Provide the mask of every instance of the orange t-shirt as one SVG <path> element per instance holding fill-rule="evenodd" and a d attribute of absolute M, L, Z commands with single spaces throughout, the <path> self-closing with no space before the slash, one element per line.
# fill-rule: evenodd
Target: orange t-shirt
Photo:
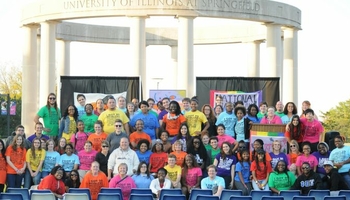
<path fill-rule="evenodd" d="M 180 153 L 174 152 L 170 153 L 176 156 L 176 165 L 180 166 L 181 167 L 182 167 L 185 159 L 185 157 L 187 154 L 186 152 L 182 151 L 178 152 Z"/>
<path fill-rule="evenodd" d="M 163 118 L 163 123 L 167 124 L 166 125 L 165 128 L 169 133 L 171 137 L 176 136 L 178 133 L 181 124 L 186 121 L 186 118 L 181 114 L 175 119 L 168 119 L 168 114 L 165 114 Z M 176 116 L 174 114 L 170 114 L 171 118 L 172 117 Z"/>
<path fill-rule="evenodd" d="M 94 134 L 90 134 L 88 138 L 88 141 L 92 142 L 93 149 L 97 151 L 97 152 L 101 151 L 101 142 L 106 139 L 108 135 L 105 133 L 101 133 L 100 135 Z"/>
<path fill-rule="evenodd" d="M 155 152 L 151 154 L 149 163 L 150 165 L 150 172 L 152 173 L 156 173 L 160 167 L 161 168 L 164 167 L 168 159 L 168 154 L 164 152 L 158 153 Z"/>
<path fill-rule="evenodd" d="M 139 133 L 135 131 L 135 133 L 134 131 L 131 135 L 130 133 L 130 143 L 135 143 L 137 145 L 140 140 L 145 139 L 149 141 L 151 145 L 152 143 L 150 136 L 146 133 L 145 132 Z"/>
<path fill-rule="evenodd" d="M 24 148 L 17 147 L 16 151 L 13 150 L 12 145 L 10 145 L 6 150 L 6 151 L 5 155 L 11 158 L 10 159 L 10 160 L 14 165 L 17 169 L 19 169 L 23 168 L 26 161 L 26 149 Z M 17 172 L 9 165 L 7 165 L 7 173 L 10 174 L 17 174 Z"/>
<path fill-rule="evenodd" d="M 258 180 L 262 180 L 266 179 L 267 175 L 267 173 L 271 173 L 272 171 L 272 169 L 270 161 L 266 161 L 266 167 L 263 162 L 258 162 L 258 163 L 260 170 L 258 169 L 257 164 L 254 160 L 251 165 L 250 171 L 255 171 L 256 175 L 256 177 Z"/>
<path fill-rule="evenodd" d="M 101 188 L 103 187 L 107 187 L 108 189 L 109 185 L 108 180 L 106 176 L 103 172 L 98 172 L 98 174 L 97 176 L 93 176 L 91 172 L 88 172 L 84 177 L 81 183 L 79 188 L 88 188 L 90 189 L 91 197 L 92 200 L 97 200 L 97 198 Z"/>
<path fill-rule="evenodd" d="M 1 152 L 0 154 L 0 184 L 6 184 L 6 182 L 7 168 L 6 170 L 7 165 L 6 158 L 2 156 Z"/>

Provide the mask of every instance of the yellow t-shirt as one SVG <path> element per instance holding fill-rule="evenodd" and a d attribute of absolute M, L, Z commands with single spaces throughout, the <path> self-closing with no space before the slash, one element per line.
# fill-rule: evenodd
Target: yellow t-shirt
<path fill-rule="evenodd" d="M 202 124 L 203 124 L 207 122 L 207 119 L 205 115 L 201 112 L 197 110 L 195 111 L 190 111 L 185 113 L 185 119 L 186 117 L 187 124 L 189 128 L 189 132 L 191 136 L 195 136 L 196 135 L 195 132 L 203 130 L 202 129 Z"/>
<path fill-rule="evenodd" d="M 171 166 L 167 165 L 164 167 L 167 171 L 167 174 L 170 180 L 172 181 L 176 181 L 178 175 L 182 176 L 181 175 L 181 172 L 182 170 L 180 166 L 176 165 L 173 167 L 169 167 Z"/>
<path fill-rule="evenodd" d="M 121 120 L 123 124 L 125 124 L 129 122 L 129 119 L 124 112 L 118 109 L 114 109 L 116 110 L 107 110 L 101 113 L 98 119 L 98 120 L 102 121 L 103 125 L 103 132 L 106 132 L 104 133 L 109 134 L 115 132 L 115 120 L 119 119 Z M 123 130 L 124 132 L 124 127 Z"/>
<path fill-rule="evenodd" d="M 64 132 L 62 134 L 62 138 L 63 136 L 66 140 L 68 144 L 69 143 L 72 135 L 76 133 L 77 127 L 76 122 L 74 118 L 75 117 L 68 116 L 70 121 L 70 124 L 68 129 L 68 133 Z M 64 123 L 63 121 L 62 123 Z"/>
<path fill-rule="evenodd" d="M 40 163 L 40 161 L 44 161 L 45 160 L 46 152 L 44 149 L 40 150 L 35 150 L 35 159 L 32 154 L 32 150 L 30 149 L 29 148 L 26 154 L 26 161 L 28 165 L 28 162 L 31 167 L 32 171 L 36 171 L 37 170 Z"/>

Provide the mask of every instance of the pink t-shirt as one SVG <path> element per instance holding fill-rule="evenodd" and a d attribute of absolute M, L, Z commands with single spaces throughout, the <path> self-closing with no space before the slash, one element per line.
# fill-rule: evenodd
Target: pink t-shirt
<path fill-rule="evenodd" d="M 84 151 L 86 150 L 82 150 L 80 151 L 79 151 L 78 155 L 80 163 L 79 169 L 84 170 L 90 170 L 91 166 L 91 164 L 94 160 L 95 161 L 96 156 L 97 152 L 98 151 L 92 150 L 89 152 Z"/>
<path fill-rule="evenodd" d="M 315 156 L 311 154 L 307 157 L 303 154 L 301 156 L 300 154 L 297 158 L 296 162 L 296 166 L 300 167 L 301 165 L 302 167 L 302 163 L 307 162 L 309 163 L 311 168 L 315 168 L 313 167 L 318 165 L 318 161 L 316 157 Z"/>
<path fill-rule="evenodd" d="M 130 196 L 132 187 L 133 188 L 136 188 L 136 185 L 133 179 L 130 177 L 129 176 L 125 178 L 125 179 L 121 181 L 121 179 L 119 175 L 117 175 L 111 179 L 109 183 L 109 188 L 120 188 L 122 191 L 123 200 L 128 200 Z"/>
<path fill-rule="evenodd" d="M 224 142 L 229 142 L 230 144 L 234 144 L 236 141 L 233 137 L 225 134 L 223 135 L 219 135 L 215 136 L 218 138 L 218 144 L 221 149 L 222 142 L 223 143 Z"/>
<path fill-rule="evenodd" d="M 267 117 L 263 117 L 261 120 L 260 124 L 282 124 L 282 121 L 280 117 L 276 115 L 272 118 L 274 119 L 269 120 Z"/>
<path fill-rule="evenodd" d="M 89 135 L 87 133 L 81 132 L 77 132 L 77 133 L 71 136 L 71 138 L 70 142 L 74 145 L 76 152 L 79 152 L 84 149 L 84 145 L 87 140 Z"/>
<path fill-rule="evenodd" d="M 188 169 L 186 177 L 186 182 L 188 186 L 192 187 L 196 185 L 197 183 L 198 177 L 202 176 L 202 170 L 198 167 L 193 167 L 195 168 Z"/>
<path fill-rule="evenodd" d="M 304 141 L 308 141 L 311 143 L 315 143 L 319 142 L 320 136 L 324 130 L 324 129 L 321 123 L 317 120 L 309 121 L 305 118 L 303 118 L 299 120 L 303 123 L 305 132 L 304 131 L 303 143 Z"/>

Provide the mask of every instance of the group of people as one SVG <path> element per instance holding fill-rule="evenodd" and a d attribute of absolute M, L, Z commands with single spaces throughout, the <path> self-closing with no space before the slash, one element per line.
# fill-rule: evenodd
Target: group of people
<path fill-rule="evenodd" d="M 33 185 L 38 185 L 38 189 L 49 189 L 59 198 L 71 188 L 90 188 L 92 199 L 96 199 L 101 187 L 122 188 L 123 198 L 127 200 L 132 188 L 150 188 L 157 199 L 162 188 L 180 188 L 185 195 L 189 196 L 193 188 L 212 189 L 214 195 L 220 195 L 223 189 L 240 189 L 247 196 L 251 190 L 270 190 L 277 194 L 282 190 L 293 189 L 300 189 L 304 195 L 311 188 L 327 188 L 332 191 L 347 189 L 350 184 L 350 147 L 346 147 L 341 137 L 335 138 L 336 149 L 330 152 L 327 143 L 319 143 L 323 128 L 321 124 L 316 118 L 308 102 L 304 102 L 302 115 L 298 116 L 295 104 L 289 101 L 284 107 L 281 101 L 277 102 L 276 108 L 268 107 L 266 101 L 258 106 L 252 103 L 246 110 L 242 102 L 227 102 L 224 109 L 217 100 L 215 109 L 207 103 L 198 111 L 198 98 L 184 98 L 182 102 L 183 111 L 178 102 L 165 98 L 158 102 L 151 98 L 140 102 L 135 98 L 128 104 L 125 97 L 108 97 L 105 106 L 102 99 L 97 100 L 95 108 L 92 104 L 85 104 L 87 98 L 82 94 L 77 95 L 78 107 L 72 104 L 67 107 L 62 117 L 56 102 L 56 95 L 51 93 L 48 97 L 46 106 L 42 107 L 34 118 L 35 124 L 35 133 L 26 138 L 23 125 L 16 127 L 15 134 L 6 139 L 6 144 L 0 140 L 0 190 L 4 190 L 4 184 L 7 183 L 7 187 L 21 187 L 23 179 L 23 186 L 29 189 Z M 258 139 L 250 144 L 250 128 L 253 123 L 286 124 L 286 143 L 277 140 L 273 142 L 273 152 L 265 152 L 263 140 Z M 282 145 L 288 145 L 289 153 L 281 152 Z M 159 109 L 153 109 L 156 103 Z M 40 117 L 44 123 L 39 122 Z"/>

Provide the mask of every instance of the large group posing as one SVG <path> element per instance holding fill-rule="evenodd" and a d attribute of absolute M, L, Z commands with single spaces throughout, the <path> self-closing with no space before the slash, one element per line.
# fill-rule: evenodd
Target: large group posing
<path fill-rule="evenodd" d="M 0 191 L 3 191 L 6 183 L 7 188 L 33 187 L 51 190 L 56 197 L 60 198 L 71 188 L 89 188 L 93 200 L 97 199 L 97 195 L 102 187 L 121 188 L 124 200 L 128 199 L 132 188 L 150 188 L 155 198 L 159 197 L 161 189 L 179 188 L 188 197 L 194 188 L 211 189 L 214 195 L 220 196 L 223 189 L 235 189 L 242 190 L 243 195 L 249 195 L 251 190 L 270 190 L 275 194 L 279 194 L 281 190 L 300 190 L 302 194 L 306 194 L 312 189 L 327 189 L 334 191 L 350 189 L 350 147 L 344 146 L 344 139 L 339 135 L 334 140 L 336 148 L 330 151 L 327 143 L 320 141 L 324 130 L 307 101 L 303 102 L 301 115 L 298 115 L 296 105 L 290 101 L 284 106 L 279 100 L 274 107 L 269 107 L 265 101 L 259 105 L 252 104 L 245 108 L 243 102 L 226 102 L 224 106 L 222 96 L 216 96 L 215 107 L 205 103 L 199 111 L 197 97 L 182 99 L 183 111 L 178 102 L 165 98 L 158 102 L 151 98 L 140 102 L 134 98 L 129 104 L 123 96 L 116 99 L 112 96 L 108 97 L 104 103 L 102 99 L 97 100 L 95 106 L 86 103 L 86 97 L 81 93 L 77 97 L 80 106 L 69 105 L 62 116 L 56 102 L 56 94 L 50 93 L 46 105 L 40 109 L 34 118 L 35 126 L 33 134 L 26 138 L 23 125 L 17 126 L 15 132 L 4 141 L 0 139 Z M 250 130 L 253 124 L 285 124 L 287 143 L 288 147 L 283 147 L 281 141 L 274 139 L 271 152 L 264 151 L 264 141 L 260 139 L 250 142 Z M 289 153 L 283 152 L 281 148 L 287 148 Z"/>

